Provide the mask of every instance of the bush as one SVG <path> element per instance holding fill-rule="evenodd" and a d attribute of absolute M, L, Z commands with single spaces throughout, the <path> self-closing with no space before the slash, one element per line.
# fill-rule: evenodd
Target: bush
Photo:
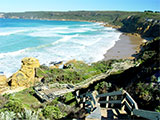
<path fill-rule="evenodd" d="M 53 105 L 57 105 L 58 104 L 58 100 L 59 98 L 58 97 L 53 100 L 52 101 L 50 104 Z"/>
<path fill-rule="evenodd" d="M 74 98 L 74 95 L 72 93 L 68 93 L 64 95 L 65 99 L 65 103 L 69 101 Z"/>
<path fill-rule="evenodd" d="M 58 107 L 52 106 L 48 105 L 50 106 L 45 107 L 42 111 L 43 114 L 45 118 L 55 119 L 59 119 L 63 117 L 63 114 Z"/>
<path fill-rule="evenodd" d="M 118 62 L 118 60 L 109 60 L 107 61 L 102 61 L 95 63 L 92 64 L 92 67 L 96 69 L 96 70 L 101 72 L 104 73 L 108 71 L 108 70 L 113 68 L 112 67 L 111 65 L 116 62 Z"/>
<path fill-rule="evenodd" d="M 151 100 L 153 96 L 152 95 L 153 87 L 152 89 L 151 84 L 147 85 L 148 84 L 142 83 L 141 82 L 137 84 L 136 93 L 137 94 L 139 95 L 139 98 L 141 98 L 146 101 L 150 101 Z"/>
<path fill-rule="evenodd" d="M 158 107 L 154 110 L 157 112 L 160 112 L 160 106 L 156 106 Z"/>
<path fill-rule="evenodd" d="M 60 97 L 60 101 L 66 104 L 71 106 L 75 106 L 76 104 L 75 95 L 74 97 L 73 93 L 69 92 L 71 93 L 66 93 L 64 96 Z"/>
<path fill-rule="evenodd" d="M 3 111 L 10 111 L 11 112 L 12 111 L 16 113 L 23 112 L 24 110 L 23 106 L 21 102 L 17 100 L 9 100 L 4 106 L 2 110 Z"/>
<path fill-rule="evenodd" d="M 94 87 L 94 89 L 99 91 L 102 92 L 102 91 L 106 92 L 112 85 L 111 83 L 108 83 L 104 81 L 99 83 Z"/>
<path fill-rule="evenodd" d="M 32 88 L 29 89 L 29 94 L 32 95 L 34 95 L 36 93 L 34 89 Z"/>

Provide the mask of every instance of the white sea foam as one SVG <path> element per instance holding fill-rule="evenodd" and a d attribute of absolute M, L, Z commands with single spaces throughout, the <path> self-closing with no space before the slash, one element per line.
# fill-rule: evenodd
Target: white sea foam
<path fill-rule="evenodd" d="M 74 35 L 67 35 L 65 36 L 61 39 L 57 41 L 52 43 L 52 45 L 53 45 L 57 44 L 61 42 L 65 42 L 75 37 L 78 37 L 78 34 Z"/>
<path fill-rule="evenodd" d="M 110 27 L 105 27 L 105 30 L 116 30 L 114 28 Z"/>
<path fill-rule="evenodd" d="M 25 32 L 25 30 L 14 30 L 16 31 L 3 32 L 0 31 L 0 36 L 6 36 L 18 33 L 23 32 Z"/>
<path fill-rule="evenodd" d="M 22 49 L 24 50 L 21 50 L 13 52 L 1 53 L 0 54 L 0 58 L 3 58 L 7 56 L 16 56 L 20 54 L 23 54 L 24 53 L 26 49 Z"/>
<path fill-rule="evenodd" d="M 34 37 L 52 37 L 59 36 L 60 33 L 67 33 L 65 34 L 70 33 L 74 33 L 72 32 L 76 33 L 80 33 L 88 31 L 96 31 L 96 30 L 89 28 L 75 28 L 61 27 L 57 27 L 55 28 L 41 28 L 33 29 L 33 28 L 30 30 L 34 31 L 27 34 L 28 35 Z"/>
<path fill-rule="evenodd" d="M 54 37 L 55 35 L 55 37 L 59 35 L 55 33 L 51 31 L 52 32 L 48 31 L 38 31 L 36 32 L 29 33 L 26 35 L 33 37 Z"/>

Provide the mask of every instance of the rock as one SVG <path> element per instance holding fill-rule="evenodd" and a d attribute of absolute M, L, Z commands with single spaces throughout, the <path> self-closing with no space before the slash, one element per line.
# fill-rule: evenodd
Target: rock
<path fill-rule="evenodd" d="M 23 59 L 22 60 L 22 65 L 20 70 L 19 70 L 15 73 L 9 78 L 8 82 L 10 82 L 11 87 L 29 87 L 33 85 L 36 81 L 35 76 L 35 69 L 39 67 L 40 65 L 38 59 L 30 57 L 28 57 Z"/>
<path fill-rule="evenodd" d="M 7 79 L 5 75 L 0 75 L 0 86 L 5 85 L 7 85 Z"/>
<path fill-rule="evenodd" d="M 121 28 L 121 26 L 108 24 L 103 25 L 106 27 L 111 27 L 117 29 Z"/>
<path fill-rule="evenodd" d="M 60 68 L 60 67 L 63 63 L 63 61 L 59 61 L 61 62 L 53 62 L 49 63 L 54 65 L 50 66 L 50 69 Z"/>
<path fill-rule="evenodd" d="M 6 90 L 8 88 L 7 79 L 5 75 L 0 75 L 0 94 Z"/>
<path fill-rule="evenodd" d="M 71 60 L 64 64 L 63 69 L 73 69 L 74 65 L 77 61 L 74 59 L 72 60 Z"/>

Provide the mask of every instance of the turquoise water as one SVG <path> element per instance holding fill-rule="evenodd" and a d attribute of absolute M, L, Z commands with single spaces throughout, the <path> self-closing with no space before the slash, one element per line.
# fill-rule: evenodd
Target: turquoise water
<path fill-rule="evenodd" d="M 104 27 L 98 23 L 83 22 L 71 21 L 58 21 L 36 20 L 12 19 L 0 19 L 0 73 L 9 76 L 15 72 L 20 68 L 21 64 L 21 59 L 25 57 L 35 57 L 39 60 L 41 64 L 49 65 L 50 62 L 57 61 L 67 61 L 73 59 L 82 60 L 88 63 L 95 62 L 103 59 L 103 56 L 107 50 L 114 46 L 115 42 L 118 40 L 121 33 L 112 28 Z"/>

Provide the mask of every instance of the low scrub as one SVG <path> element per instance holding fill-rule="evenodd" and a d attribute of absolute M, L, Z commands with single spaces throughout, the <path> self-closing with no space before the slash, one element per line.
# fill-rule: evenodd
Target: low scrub
<path fill-rule="evenodd" d="M 43 65 L 39 68 L 35 71 L 37 71 L 36 75 L 39 77 L 43 77 L 44 79 L 44 83 L 53 83 L 57 82 L 62 83 L 76 84 L 81 82 L 93 76 L 98 74 L 107 72 L 107 70 L 112 69 L 112 64 L 119 61 L 120 60 L 110 60 L 108 61 L 102 61 L 89 65 L 81 61 L 76 61 L 70 62 L 66 64 L 65 64 L 63 69 L 54 68 L 54 69 Z"/>

